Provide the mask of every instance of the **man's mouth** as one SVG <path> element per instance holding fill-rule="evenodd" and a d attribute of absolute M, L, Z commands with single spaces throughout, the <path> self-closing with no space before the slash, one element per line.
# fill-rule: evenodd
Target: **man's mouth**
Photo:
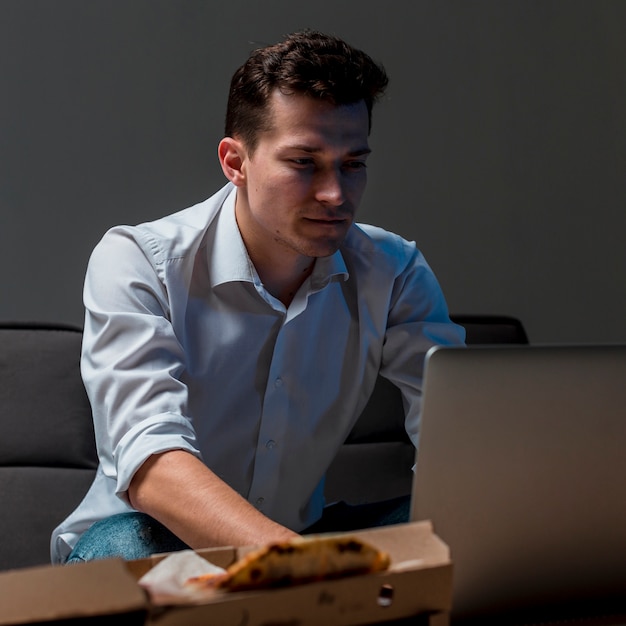
<path fill-rule="evenodd" d="M 340 217 L 332 218 L 316 218 L 306 217 L 303 219 L 316 223 L 329 225 L 342 224 L 348 221 L 348 218 L 338 218 Z"/>

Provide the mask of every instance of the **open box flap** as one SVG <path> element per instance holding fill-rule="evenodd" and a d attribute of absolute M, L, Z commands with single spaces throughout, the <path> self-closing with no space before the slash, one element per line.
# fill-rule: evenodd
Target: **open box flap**
<path fill-rule="evenodd" d="M 127 623 L 144 624 L 147 603 L 145 594 L 136 584 L 122 559 L 108 559 L 75 565 L 57 566 L 45 566 L 0 572 L 0 626 L 106 615 L 136 615 L 136 621 L 127 620 Z"/>

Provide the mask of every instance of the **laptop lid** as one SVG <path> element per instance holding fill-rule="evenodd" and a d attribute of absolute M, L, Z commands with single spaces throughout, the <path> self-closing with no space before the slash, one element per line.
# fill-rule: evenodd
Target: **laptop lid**
<path fill-rule="evenodd" d="M 454 568 L 452 620 L 475 619 L 485 625 L 491 616 L 497 624 L 526 620 L 526 608 L 540 609 L 551 616 L 573 609 L 577 616 L 587 609 L 597 611 L 599 597 L 607 610 L 614 610 L 608 599 L 622 605 L 626 595 L 626 346 L 497 346 L 461 348 L 433 348 L 426 357 L 422 420 L 413 489 L 411 520 L 431 519 L 436 533 L 449 545 Z"/>

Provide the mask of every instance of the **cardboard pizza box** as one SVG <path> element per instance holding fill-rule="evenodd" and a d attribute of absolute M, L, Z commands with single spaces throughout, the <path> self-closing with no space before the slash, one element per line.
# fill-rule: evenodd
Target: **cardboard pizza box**
<path fill-rule="evenodd" d="M 269 624 L 297 624 L 301 626 L 345 626 L 377 623 L 420 614 L 438 615 L 439 624 L 444 624 L 451 605 L 452 581 L 452 567 L 448 548 L 434 533 L 430 522 L 419 522 L 350 533 L 389 553 L 392 567 L 383 572 L 275 589 L 222 594 L 206 604 L 191 606 L 152 607 L 146 622 L 152 626 L 198 625 L 212 623 L 222 626 L 261 626 Z M 226 567 L 250 550 L 229 548 L 201 550 L 197 553 L 214 564 Z M 160 554 L 151 559 L 129 562 L 128 567 L 137 579 L 163 558 Z"/>
<path fill-rule="evenodd" d="M 144 624 L 148 626 L 188 626 L 214 624 L 221 626 L 260 626 L 296 624 L 300 626 L 350 626 L 385 622 L 422 614 L 424 624 L 442 626 L 447 625 L 452 593 L 452 567 L 448 547 L 435 535 L 430 522 L 417 522 L 351 533 L 389 553 L 392 563 L 387 571 L 268 590 L 222 593 L 201 604 L 154 605 L 137 581 L 166 555 L 156 555 L 151 558 L 127 562 L 117 559 L 65 566 L 53 566 L 0 573 L 0 626 L 82 618 L 81 624 L 107 616 L 125 616 L 127 623 Z M 217 565 L 226 567 L 251 549 L 217 548 L 196 551 L 199 555 Z"/>

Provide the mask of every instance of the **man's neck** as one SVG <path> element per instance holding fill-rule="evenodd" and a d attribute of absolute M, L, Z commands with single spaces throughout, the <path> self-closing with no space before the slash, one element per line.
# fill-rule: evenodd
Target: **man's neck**
<path fill-rule="evenodd" d="M 277 263 L 269 259 L 257 259 L 250 257 L 260 278 L 265 288 L 275 297 L 279 300 L 287 307 L 289 306 L 299 288 L 312 273 L 315 263 L 315 259 L 307 257 L 299 257 L 294 259 L 291 263 L 284 261 Z"/>

